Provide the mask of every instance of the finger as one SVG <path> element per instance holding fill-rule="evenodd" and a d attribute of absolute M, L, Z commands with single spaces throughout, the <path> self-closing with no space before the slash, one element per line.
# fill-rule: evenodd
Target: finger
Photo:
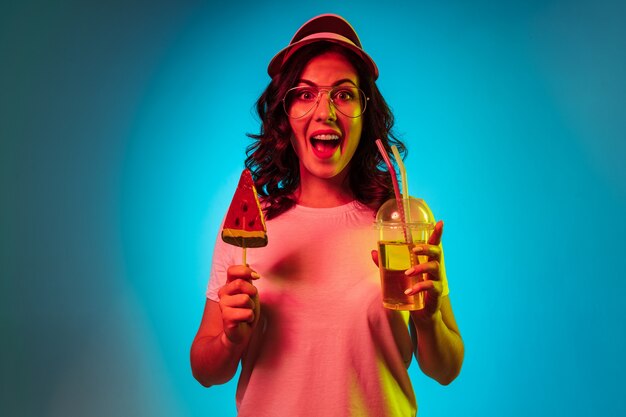
<path fill-rule="evenodd" d="M 441 259 L 441 255 L 442 251 L 440 246 L 436 245 L 431 245 L 424 244 L 420 245 L 416 245 L 411 251 L 417 255 L 429 257 L 429 260 L 435 260 L 439 261 Z"/>
<path fill-rule="evenodd" d="M 438 261 L 430 261 L 425 263 L 413 266 L 405 271 L 405 275 L 410 276 L 416 276 L 424 273 L 428 273 L 428 280 L 440 281 L 440 265 Z"/>
<path fill-rule="evenodd" d="M 224 308 L 241 308 L 254 309 L 255 304 L 253 299 L 249 295 L 245 294 L 235 294 L 237 295 L 227 296 L 223 297 L 220 301 L 220 305 Z"/>
<path fill-rule="evenodd" d="M 443 220 L 442 222 L 441 220 L 436 223 L 435 228 L 429 239 L 428 243 L 432 245 L 438 245 L 441 243 L 441 239 L 443 231 Z"/>
<path fill-rule="evenodd" d="M 256 279 L 260 277 L 258 273 L 257 273 L 246 265 L 232 265 L 227 270 L 227 282 L 229 282 L 238 279 L 242 279 L 250 281 Z"/>
<path fill-rule="evenodd" d="M 421 281 L 415 284 L 411 287 L 404 291 L 405 295 L 411 296 L 424 291 L 430 292 L 434 292 L 440 294 L 442 293 L 442 284 L 437 281 L 428 280 L 424 280 L 426 281 Z"/>
<path fill-rule="evenodd" d="M 236 327 L 238 323 L 250 323 L 254 321 L 254 310 L 250 309 L 236 308 L 226 308 L 222 313 L 224 323 L 228 323 L 224 326 L 231 328 Z"/>
<path fill-rule="evenodd" d="M 259 293 L 257 289 L 250 281 L 242 279 L 236 279 L 236 280 L 229 282 L 218 290 L 218 296 L 221 300 L 222 297 L 237 294 L 246 294 L 250 296 L 255 296 Z"/>
<path fill-rule="evenodd" d="M 377 265 L 375 266 L 379 266 L 379 255 L 377 250 L 373 250 L 371 251 L 371 255 L 373 262 Z"/>

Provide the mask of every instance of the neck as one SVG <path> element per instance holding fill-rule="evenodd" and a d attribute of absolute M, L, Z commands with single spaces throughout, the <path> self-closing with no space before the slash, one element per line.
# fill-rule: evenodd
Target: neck
<path fill-rule="evenodd" d="M 318 208 L 325 208 L 341 206 L 354 200 L 354 196 L 347 182 L 347 171 L 329 179 L 319 178 L 309 174 L 306 170 L 301 170 L 300 180 L 300 184 L 295 193 L 297 203 L 303 206 Z"/>

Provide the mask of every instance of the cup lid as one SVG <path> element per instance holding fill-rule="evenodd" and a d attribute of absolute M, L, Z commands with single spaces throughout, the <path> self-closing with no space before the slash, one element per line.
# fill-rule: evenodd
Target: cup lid
<path fill-rule="evenodd" d="M 429 207 L 425 201 L 421 199 L 410 197 L 408 201 L 403 201 L 403 206 L 410 208 L 406 212 L 406 223 L 403 222 L 401 211 L 398 208 L 398 203 L 396 199 L 391 199 L 385 202 L 379 209 L 376 216 L 376 223 L 380 226 L 391 227 L 396 226 L 401 227 L 405 224 L 411 225 L 414 224 L 434 228 L 435 223 L 435 219 Z"/>

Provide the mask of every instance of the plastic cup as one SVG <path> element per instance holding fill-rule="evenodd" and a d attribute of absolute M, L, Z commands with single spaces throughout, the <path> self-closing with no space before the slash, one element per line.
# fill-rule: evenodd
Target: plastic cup
<path fill-rule="evenodd" d="M 405 275 L 405 271 L 414 266 L 428 261 L 427 256 L 417 256 L 411 252 L 415 245 L 427 243 L 435 225 L 434 217 L 429 207 L 423 200 L 411 197 L 408 201 L 404 200 L 405 217 L 410 220 L 405 222 L 398 208 L 397 200 L 393 199 L 386 202 L 380 207 L 376 217 L 376 227 L 378 231 L 378 242 L 379 266 L 384 307 L 395 310 L 421 310 L 424 306 L 424 293 L 409 296 L 403 293 L 424 278 L 425 273 L 410 277 Z"/>

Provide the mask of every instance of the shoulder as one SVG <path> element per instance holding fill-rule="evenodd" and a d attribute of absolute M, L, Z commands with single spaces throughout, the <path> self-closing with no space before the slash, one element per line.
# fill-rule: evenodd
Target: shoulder
<path fill-rule="evenodd" d="M 357 200 L 356 199 L 353 203 L 355 207 L 355 209 L 362 213 L 362 214 L 366 216 L 368 215 L 372 217 L 375 217 L 380 205 L 374 202 L 375 203 L 364 203 Z"/>

